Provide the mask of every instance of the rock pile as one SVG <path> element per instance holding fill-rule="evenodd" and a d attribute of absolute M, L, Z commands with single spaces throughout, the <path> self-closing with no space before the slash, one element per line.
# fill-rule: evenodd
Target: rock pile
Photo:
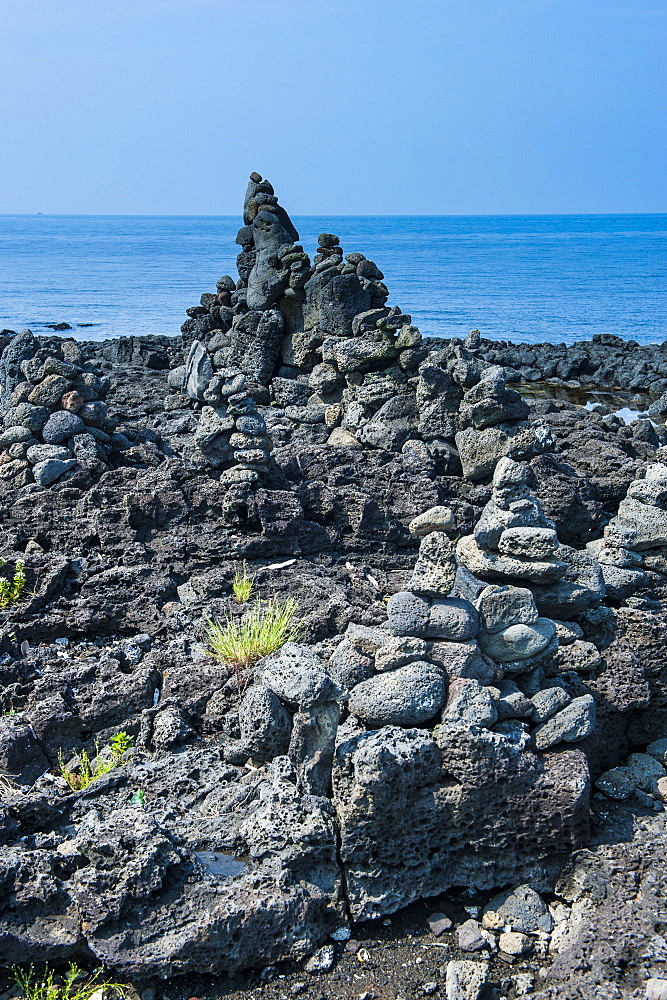
<path fill-rule="evenodd" d="M 620 600 L 629 597 L 637 591 L 665 583 L 667 575 L 667 465 L 657 462 L 648 465 L 644 478 L 635 479 L 629 486 L 626 496 L 619 505 L 618 512 L 604 528 L 602 538 L 588 542 L 586 548 L 599 564 L 609 597 Z"/>
<path fill-rule="evenodd" d="M 201 413 L 191 446 L 183 452 L 183 460 L 196 467 L 210 467 L 223 470 L 222 480 L 229 482 L 256 482 L 267 470 L 267 463 L 273 446 L 265 422 L 249 389 L 247 376 L 238 368 L 227 367 L 219 368 L 214 374 L 210 356 L 199 341 L 193 341 L 185 364 L 169 372 L 169 386 L 183 392 L 192 400 L 201 405 Z"/>
<path fill-rule="evenodd" d="M 507 387 L 507 373 L 503 368 L 491 367 L 484 371 L 478 382 L 468 390 L 461 404 L 458 417 L 459 430 L 455 438 L 465 478 L 476 480 L 486 478 L 492 473 L 500 457 L 507 457 L 518 460 L 527 460 L 548 449 L 553 443 L 546 427 L 530 425 L 526 419 L 529 413 L 528 405 L 518 392 Z"/>
<path fill-rule="evenodd" d="M 201 404 L 217 393 L 219 376 L 235 370 L 248 378 L 249 392 L 261 406 L 271 403 L 264 413 L 272 439 L 281 445 L 291 440 L 359 448 L 378 448 L 417 456 L 443 474 L 458 474 L 461 470 L 457 448 L 462 449 L 464 473 L 473 480 L 489 476 L 498 457 L 531 458 L 551 445 L 547 429 L 526 423 L 528 407 L 516 392 L 507 388 L 503 371 L 480 360 L 458 343 L 429 353 L 409 315 L 385 304 L 389 294 L 378 266 L 359 252 L 345 254 L 336 235 L 321 233 L 313 263 L 297 241 L 299 236 L 268 181 L 252 173 L 244 204 L 244 224 L 236 240 L 243 248 L 237 259 L 239 281 L 223 275 L 215 293 L 204 293 L 181 328 L 188 349 L 187 372 L 170 373 L 170 387 Z M 214 457 L 215 468 L 224 460 Z M 211 423 L 211 413 L 201 419 Z"/>
<path fill-rule="evenodd" d="M 130 447 L 130 442 L 121 434 L 116 434 L 103 399 L 110 385 L 101 366 L 83 360 L 80 346 L 75 341 L 54 339 L 44 344 L 27 329 L 13 339 L 4 351 L 0 364 L 0 403 L 4 428 L 0 436 L 0 480 L 6 486 L 21 487 L 33 482 L 47 487 L 78 467 L 98 474 L 104 471 L 112 452 Z"/>
<path fill-rule="evenodd" d="M 548 882 L 549 854 L 556 851 L 559 837 L 571 843 L 584 835 L 589 773 L 583 752 L 568 747 L 590 735 L 595 725 L 595 703 L 588 693 L 573 698 L 558 679 L 532 675 L 543 655 L 558 649 L 557 624 L 539 616 L 530 591 L 506 586 L 487 586 L 475 602 L 451 596 L 457 573 L 456 548 L 446 532 L 452 528 L 451 513 L 436 507 L 415 519 L 410 530 L 423 539 L 409 588 L 389 598 L 387 626 L 374 629 L 351 626 L 330 659 L 329 670 L 347 696 L 348 716 L 340 728 L 333 774 L 334 801 L 341 830 L 341 852 L 350 907 L 356 920 L 395 910 L 413 899 L 462 883 L 488 887 L 529 877 L 534 886 Z M 533 823 L 544 852 L 539 863 L 523 856 L 521 830 L 525 822 Z M 546 831 L 559 828 L 554 842 Z"/>
<path fill-rule="evenodd" d="M 596 562 L 587 552 L 576 550 L 559 542 L 553 523 L 546 518 L 537 499 L 531 495 L 528 485 L 528 466 L 503 457 L 498 463 L 493 475 L 491 500 L 487 503 L 473 533 L 460 539 L 457 546 L 457 554 L 462 567 L 457 574 L 456 592 L 474 600 L 488 582 L 513 584 L 518 581 L 531 591 L 540 613 L 559 619 L 572 618 L 603 598 L 605 592 L 602 575 Z"/>

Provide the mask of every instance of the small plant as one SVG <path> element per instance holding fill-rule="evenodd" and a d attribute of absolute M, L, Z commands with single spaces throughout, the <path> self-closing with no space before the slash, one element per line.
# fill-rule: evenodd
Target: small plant
<path fill-rule="evenodd" d="M 247 564 L 244 559 L 241 571 L 237 569 L 233 580 L 232 587 L 234 596 L 237 603 L 247 603 L 251 597 L 254 587 L 255 576 L 248 574 Z"/>
<path fill-rule="evenodd" d="M 25 589 L 27 581 L 25 570 L 25 563 L 21 560 L 17 560 L 15 567 L 14 575 L 11 581 L 4 578 L 0 578 L 0 608 L 5 608 L 15 604 L 19 601 Z M 5 564 L 6 560 L 0 560 L 0 566 Z"/>
<path fill-rule="evenodd" d="M 123 755 L 134 746 L 134 740 L 130 735 L 124 732 L 119 732 L 112 739 L 108 745 L 101 752 L 97 742 L 95 757 L 91 759 L 87 751 L 83 750 L 77 754 L 78 764 L 78 770 L 74 771 L 67 767 L 62 749 L 58 753 L 59 772 L 73 791 L 84 790 L 95 780 L 107 774 L 121 764 Z"/>
<path fill-rule="evenodd" d="M 41 976 L 36 973 L 32 964 L 26 969 L 22 969 L 18 966 L 12 966 L 11 975 L 16 985 L 20 987 L 26 1000 L 88 1000 L 99 991 L 105 996 L 108 991 L 115 991 L 124 997 L 127 989 L 122 984 L 101 980 L 103 970 L 99 969 L 88 975 L 75 964 L 71 962 L 67 973 L 57 981 L 54 973 L 47 964 Z M 77 980 L 82 980 L 77 984 Z"/>
<path fill-rule="evenodd" d="M 283 602 L 274 597 L 265 602 L 258 598 L 241 619 L 227 616 L 224 624 L 207 619 L 206 644 L 209 653 L 233 669 L 237 676 L 240 689 L 246 687 L 248 669 L 264 656 L 275 651 L 288 642 L 301 639 L 303 619 L 296 619 L 298 604 L 294 599 L 288 598 Z"/>

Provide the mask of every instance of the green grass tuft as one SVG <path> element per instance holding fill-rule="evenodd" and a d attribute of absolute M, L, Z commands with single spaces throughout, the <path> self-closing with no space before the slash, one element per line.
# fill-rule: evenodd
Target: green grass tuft
<path fill-rule="evenodd" d="M 134 739 L 125 732 L 119 732 L 112 739 L 107 747 L 100 751 L 99 747 L 96 743 L 96 755 L 92 760 L 85 749 L 77 754 L 78 762 L 78 771 L 70 770 L 66 765 L 62 748 L 58 753 L 59 772 L 73 791 L 77 791 L 85 789 L 95 780 L 107 774 L 121 764 L 123 755 L 134 746 Z"/>
<path fill-rule="evenodd" d="M 247 672 L 258 660 L 282 647 L 287 642 L 299 641 L 302 636 L 303 619 L 297 619 L 298 603 L 292 598 L 281 601 L 274 597 L 265 602 L 258 598 L 241 619 L 227 616 L 224 624 L 207 619 L 207 626 L 205 636 L 207 651 L 213 656 L 232 668 L 236 674 L 241 688 L 244 680 L 247 684 Z"/>
<path fill-rule="evenodd" d="M 25 570 L 25 563 L 21 560 L 16 560 L 14 576 L 11 581 L 4 578 L 0 578 L 0 608 L 5 608 L 15 604 L 19 601 L 25 589 L 27 581 Z M 0 560 L 0 566 L 5 564 L 5 560 Z"/>
<path fill-rule="evenodd" d="M 46 965 L 41 976 L 36 973 L 32 963 L 26 970 L 16 965 L 11 968 L 11 976 L 22 992 L 25 1000 L 90 1000 L 91 996 L 99 991 L 106 998 L 112 990 L 122 996 L 126 994 L 126 987 L 121 984 L 100 979 L 103 971 L 99 969 L 88 975 L 74 963 L 70 963 L 67 973 L 56 980 L 54 972 Z"/>
<path fill-rule="evenodd" d="M 234 596 L 237 603 L 247 603 L 251 597 L 254 587 L 255 575 L 248 574 L 246 561 L 244 559 L 241 571 L 237 568 L 233 581 L 232 587 Z"/>

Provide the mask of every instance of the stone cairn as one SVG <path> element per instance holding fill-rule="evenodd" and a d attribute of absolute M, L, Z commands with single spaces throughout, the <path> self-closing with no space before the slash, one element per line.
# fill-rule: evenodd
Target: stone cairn
<path fill-rule="evenodd" d="M 587 826 L 589 778 L 585 755 L 573 746 L 595 730 L 595 703 L 591 694 L 569 691 L 555 658 L 560 643 L 569 644 L 580 631 L 540 616 L 530 589 L 504 584 L 485 585 L 473 601 L 453 595 L 458 569 L 451 510 L 437 506 L 414 519 L 409 529 L 422 543 L 408 588 L 389 598 L 386 624 L 374 627 L 351 624 L 335 644 L 316 650 L 293 642 L 260 661 L 238 709 L 240 740 L 225 750 L 225 759 L 235 764 L 268 759 L 293 774 L 302 793 L 333 798 L 341 834 L 341 855 L 352 913 L 357 920 L 388 912 L 418 897 L 470 882 L 488 887 L 528 877 L 539 884 L 545 877 L 544 858 L 581 844 Z M 404 828 L 404 809 L 416 816 L 415 830 Z M 517 834 L 518 815 L 529 833 Z"/>
<path fill-rule="evenodd" d="M 617 515 L 603 528 L 603 537 L 587 543 L 586 549 L 599 563 L 608 596 L 621 601 L 639 590 L 645 590 L 664 583 L 667 576 L 667 465 L 659 462 L 648 465 L 644 478 L 634 480 L 628 488 L 625 498 L 621 501 Z"/>
<path fill-rule="evenodd" d="M 243 473 L 259 472 L 266 463 L 273 427 L 283 442 L 293 437 L 312 443 L 403 452 L 433 463 L 442 474 L 460 474 L 462 457 L 464 474 L 475 480 L 488 476 L 501 455 L 525 460 L 544 451 L 551 444 L 547 429 L 527 423 L 528 407 L 517 393 L 507 388 L 503 371 L 476 358 L 472 349 L 456 341 L 444 349 L 429 349 L 408 314 L 386 305 L 389 292 L 378 266 L 359 252 L 345 254 L 336 235 L 321 234 L 312 264 L 286 211 L 280 206 L 270 183 L 253 172 L 246 193 L 242 226 L 236 239 L 243 249 L 237 258 L 239 281 L 223 275 L 215 293 L 204 293 L 181 329 L 189 353 L 185 365 L 171 372 L 169 386 L 202 407 L 203 428 L 185 461 L 221 468 L 235 460 L 234 452 L 254 452 L 236 459 Z M 244 374 L 248 396 L 261 406 L 269 427 L 249 436 L 264 439 L 229 445 L 228 403 L 221 403 L 219 389 Z"/>
<path fill-rule="evenodd" d="M 597 562 L 585 551 L 576 550 L 559 542 L 554 524 L 546 518 L 537 499 L 531 495 L 527 483 L 529 472 L 527 465 L 503 457 L 497 464 L 492 480 L 492 495 L 475 527 L 473 534 L 461 538 L 456 546 L 459 563 L 455 593 L 474 600 L 488 583 L 513 584 L 517 582 L 529 588 L 540 613 L 558 619 L 568 619 L 583 612 L 605 596 L 604 581 Z"/>
<path fill-rule="evenodd" d="M 0 480 L 5 487 L 21 487 L 33 483 L 46 487 L 58 481 L 78 467 L 98 474 L 105 470 L 112 453 L 129 447 L 131 443 L 121 434 L 115 434 L 103 398 L 110 386 L 102 367 L 83 359 L 81 349 L 75 341 L 54 339 L 44 344 L 44 338 L 36 339 L 28 329 L 13 338 L 4 352 L 0 364 L 0 404 L 3 414 L 3 429 L 0 438 Z"/>
<path fill-rule="evenodd" d="M 506 583 L 479 583 L 473 601 L 456 595 L 460 576 L 457 548 L 446 533 L 454 528 L 454 517 L 447 507 L 435 507 L 411 521 L 410 532 L 422 540 L 409 587 L 388 599 L 386 626 L 371 627 L 350 624 L 330 655 L 328 666 L 308 648 L 292 643 L 261 661 L 255 684 L 245 695 L 238 714 L 243 739 L 232 751 L 235 760 L 286 752 L 294 737 L 284 708 L 309 712 L 309 727 L 328 734 L 330 763 L 339 715 L 332 703 L 344 705 L 349 716 L 344 728 L 414 727 L 441 722 L 485 727 L 541 752 L 561 742 L 575 742 L 591 734 L 596 717 L 591 695 L 571 699 L 558 677 L 558 645 L 569 645 L 581 636 L 581 628 L 541 616 L 530 587 Z M 552 554 L 558 551 L 556 532 L 530 497 L 536 527 L 502 528 L 495 535 L 508 534 L 502 550 L 512 549 L 502 575 L 530 584 L 535 575 L 543 583 L 548 567 L 565 568 Z M 504 469 L 494 480 L 494 497 L 505 502 L 521 480 L 521 467 L 505 458 Z M 543 543 L 539 560 L 524 555 L 529 531 Z M 480 521 L 491 532 L 492 512 L 488 509 Z M 517 555 L 518 545 L 512 539 L 524 540 L 523 550 Z"/>

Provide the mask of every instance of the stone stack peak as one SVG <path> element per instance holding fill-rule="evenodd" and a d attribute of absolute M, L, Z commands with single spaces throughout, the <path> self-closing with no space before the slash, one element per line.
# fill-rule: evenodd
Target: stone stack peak
<path fill-rule="evenodd" d="M 667 464 L 656 462 L 648 465 L 643 478 L 638 478 L 631 483 L 616 515 L 603 529 L 603 537 L 589 542 L 585 548 L 599 563 L 609 596 L 622 600 L 640 589 L 648 589 L 655 583 L 663 583 L 667 574 Z"/>

